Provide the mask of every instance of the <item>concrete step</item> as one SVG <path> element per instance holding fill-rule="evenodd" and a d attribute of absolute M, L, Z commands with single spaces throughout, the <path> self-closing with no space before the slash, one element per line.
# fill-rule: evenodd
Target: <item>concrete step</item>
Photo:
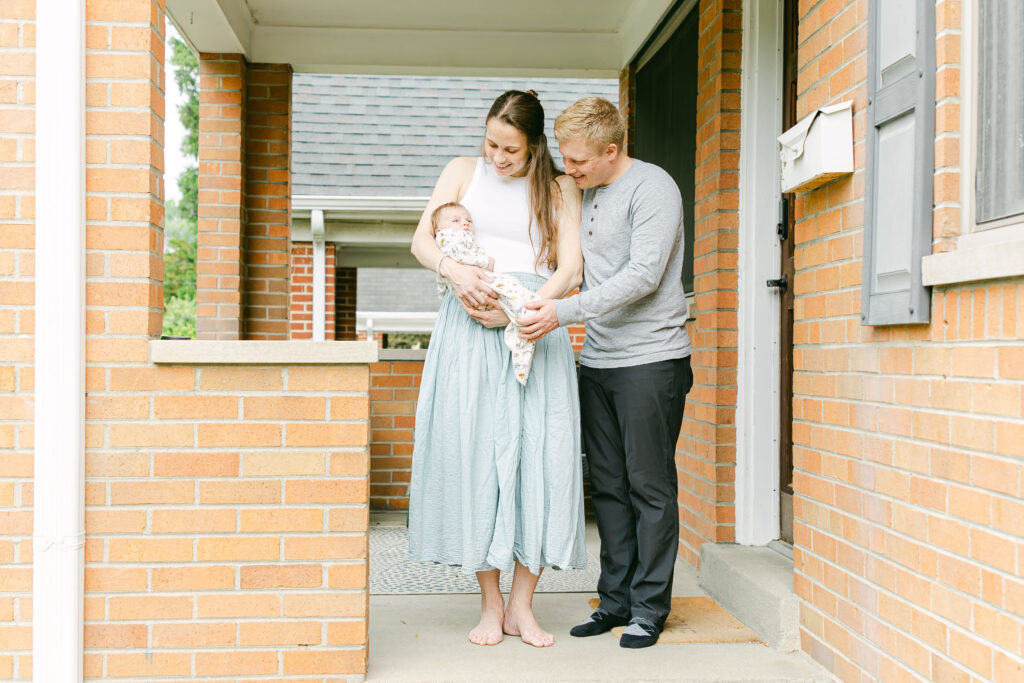
<path fill-rule="evenodd" d="M 793 561 L 775 550 L 765 547 L 754 547 L 720 543 L 706 543 L 701 546 L 701 569 L 699 575 L 700 586 L 724 608 L 757 633 L 773 648 L 782 652 L 799 651 L 799 601 L 793 590 Z"/>

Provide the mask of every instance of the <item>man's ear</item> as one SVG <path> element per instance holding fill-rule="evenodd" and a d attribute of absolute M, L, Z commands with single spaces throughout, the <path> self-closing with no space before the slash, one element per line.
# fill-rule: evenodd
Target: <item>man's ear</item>
<path fill-rule="evenodd" d="M 605 152 L 605 156 L 610 160 L 614 160 L 617 156 L 619 151 L 619 146 L 614 143 L 610 143 L 606 148 Z"/>

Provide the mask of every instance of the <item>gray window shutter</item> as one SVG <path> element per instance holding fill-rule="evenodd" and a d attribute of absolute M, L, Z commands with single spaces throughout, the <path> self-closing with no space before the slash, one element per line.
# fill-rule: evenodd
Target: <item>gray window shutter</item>
<path fill-rule="evenodd" d="M 930 293 L 921 283 L 921 258 L 931 252 L 933 192 L 935 89 L 935 0 L 871 0 L 869 8 L 868 71 L 864 248 L 864 272 L 862 298 L 862 321 L 868 325 L 927 323 L 930 317 Z"/>
<path fill-rule="evenodd" d="M 977 223 L 996 221 L 1024 213 L 1024 48 L 1020 42 L 1024 31 L 1024 3 L 1019 0 L 988 0 L 979 4 L 978 54 L 978 141 L 976 187 Z"/>

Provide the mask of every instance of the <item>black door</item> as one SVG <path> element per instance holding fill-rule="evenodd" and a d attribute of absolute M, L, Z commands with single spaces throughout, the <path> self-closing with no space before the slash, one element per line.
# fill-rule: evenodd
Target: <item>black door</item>
<path fill-rule="evenodd" d="M 636 72 L 635 119 L 634 139 L 631 144 L 631 156 L 660 166 L 672 176 L 681 192 L 683 204 L 685 258 L 682 276 L 685 292 L 693 293 L 694 196 L 696 145 L 698 16 L 696 11 L 691 11 L 668 39 L 649 60 L 639 65 Z"/>

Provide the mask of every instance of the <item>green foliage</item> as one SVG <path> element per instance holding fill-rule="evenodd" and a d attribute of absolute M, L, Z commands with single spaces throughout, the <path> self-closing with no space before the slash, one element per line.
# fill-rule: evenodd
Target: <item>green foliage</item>
<path fill-rule="evenodd" d="M 181 194 L 181 199 L 179 203 L 179 210 L 183 218 L 188 221 L 193 225 L 197 225 L 198 215 L 198 179 L 197 168 L 194 166 L 189 166 L 179 174 L 177 179 L 178 187 Z"/>
<path fill-rule="evenodd" d="M 165 308 L 162 334 L 166 336 L 177 336 L 195 338 L 196 334 L 196 300 L 192 298 L 165 298 Z"/>
<path fill-rule="evenodd" d="M 428 348 L 430 338 L 431 334 L 418 334 L 392 333 L 386 335 L 386 348 L 395 349 L 424 349 Z"/>
<path fill-rule="evenodd" d="M 164 303 L 163 335 L 180 336 L 195 337 L 196 317 L 196 268 L 197 254 L 198 188 L 197 169 L 194 165 L 185 169 L 176 179 L 182 196 L 180 201 L 169 200 L 165 206 Z M 185 43 L 177 39 L 171 39 L 171 63 L 174 67 L 174 77 L 178 87 L 185 97 L 185 103 L 178 106 L 178 115 L 187 132 L 180 147 L 184 154 L 197 160 L 198 154 L 198 58 Z"/>
<path fill-rule="evenodd" d="M 185 96 L 185 104 L 179 107 L 179 117 L 186 131 L 186 135 L 181 144 L 181 150 L 186 156 L 198 157 L 198 122 L 199 118 L 198 85 L 198 58 L 188 45 L 176 38 L 172 38 L 171 43 L 172 51 L 171 63 L 174 67 L 174 77 L 180 92 Z"/>
<path fill-rule="evenodd" d="M 164 256 L 164 294 L 165 304 L 172 298 L 196 299 L 196 279 L 197 237 L 195 229 L 196 222 L 181 215 L 179 203 L 172 200 L 167 203 L 166 219 L 167 227 L 165 235 L 167 246 Z"/>

